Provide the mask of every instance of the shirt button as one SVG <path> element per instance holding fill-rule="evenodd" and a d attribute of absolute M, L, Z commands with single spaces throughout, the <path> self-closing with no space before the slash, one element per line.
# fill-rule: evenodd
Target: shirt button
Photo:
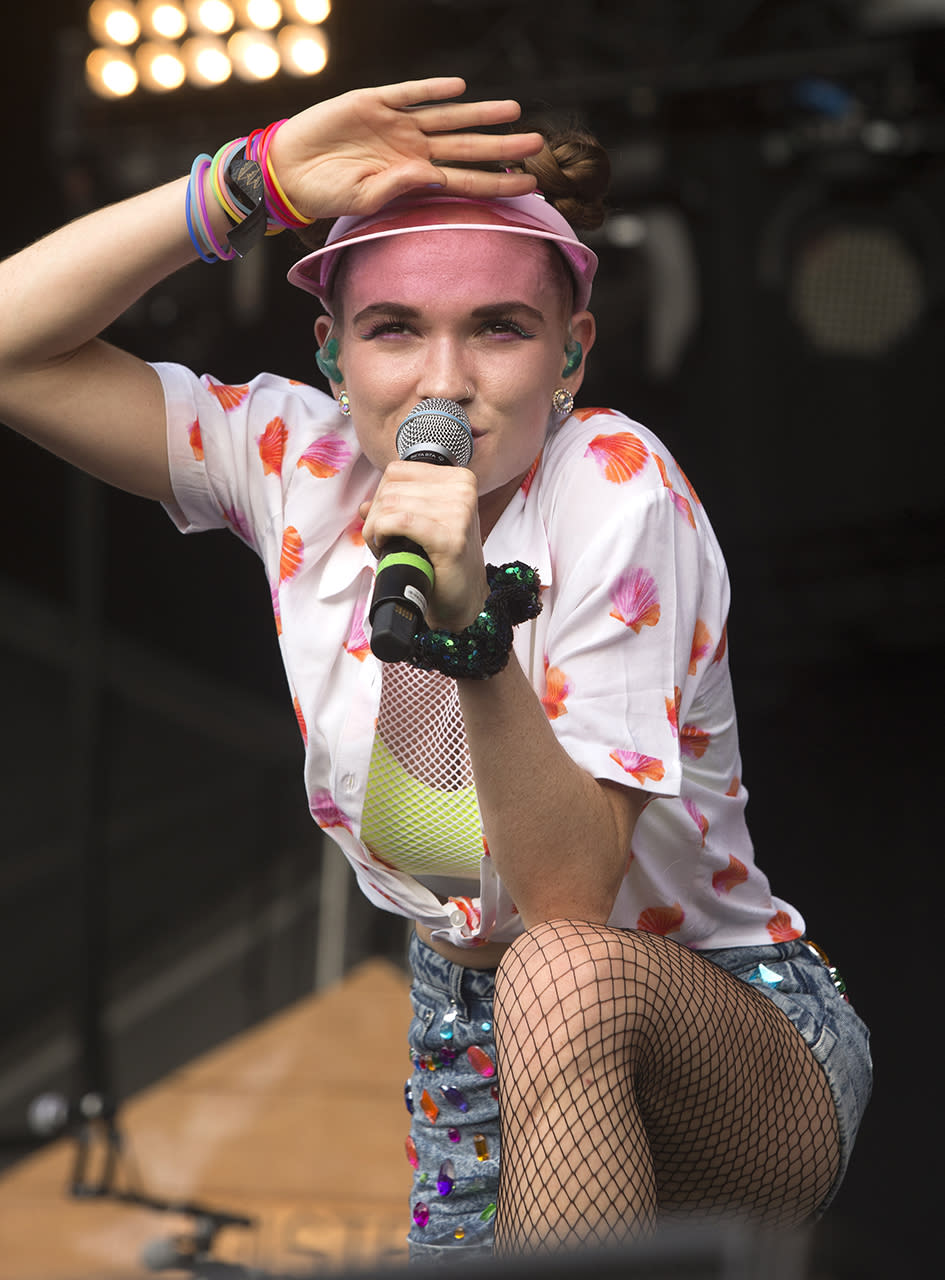
<path fill-rule="evenodd" d="M 357 777 L 352 774 L 347 774 L 342 780 L 342 787 L 346 795 L 352 795 L 357 788 Z"/>
<path fill-rule="evenodd" d="M 450 922 L 454 927 L 458 927 L 464 924 L 466 920 L 464 913 L 461 910 L 457 909 L 449 913 L 449 918 Z"/>

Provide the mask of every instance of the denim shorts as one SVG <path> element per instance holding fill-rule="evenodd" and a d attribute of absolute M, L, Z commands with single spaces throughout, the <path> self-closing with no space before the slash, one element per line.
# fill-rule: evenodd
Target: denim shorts
<path fill-rule="evenodd" d="M 412 1222 L 408 1235 L 411 1263 L 437 1262 L 451 1255 L 464 1259 L 491 1254 L 499 1171 L 499 1111 L 493 1028 L 494 970 L 474 970 L 451 963 L 413 935 L 410 946 L 412 1019 L 408 1038 L 413 1070 L 405 1086 L 405 1099 L 412 1118 L 406 1154 L 414 1170 L 410 1204 Z M 839 1189 L 871 1088 L 872 1071 L 868 1030 L 838 988 L 839 978 L 802 940 L 778 944 L 705 951 L 698 953 L 759 989 L 781 1009 L 798 1029 L 826 1073 L 837 1110 L 840 1146 L 839 1173 L 817 1214 L 823 1213 Z"/>

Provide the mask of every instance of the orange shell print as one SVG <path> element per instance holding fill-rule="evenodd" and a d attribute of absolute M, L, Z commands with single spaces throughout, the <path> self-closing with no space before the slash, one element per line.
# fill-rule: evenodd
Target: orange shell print
<path fill-rule="evenodd" d="M 644 754 L 624 749 L 616 749 L 610 753 L 610 757 L 639 782 L 644 784 L 647 779 L 659 781 L 664 777 L 665 771 L 662 761 Z"/>
<path fill-rule="evenodd" d="M 285 446 L 289 433 L 288 427 L 280 416 L 276 416 L 269 422 L 261 435 L 257 438 L 258 452 L 263 465 L 263 470 L 265 475 L 275 474 L 280 476 Z"/>
<path fill-rule="evenodd" d="M 712 885 L 715 892 L 720 896 L 724 893 L 729 893 L 738 885 L 748 880 L 748 870 L 744 863 L 733 855 L 729 855 L 728 868 L 717 870 L 712 877 Z"/>
<path fill-rule="evenodd" d="M 598 435 L 590 442 L 585 455 L 592 455 L 607 481 L 617 484 L 629 481 L 643 469 L 649 455 L 645 446 L 635 434 L 628 432 L 623 432 L 610 435 Z"/>
<path fill-rule="evenodd" d="M 588 407 L 575 410 L 572 416 L 582 421 L 586 421 L 598 415 L 617 416 L 616 411 L 610 408 L 592 407 Z"/>
<path fill-rule="evenodd" d="M 672 906 L 660 906 L 648 908 L 642 912 L 637 921 L 636 929 L 658 934 L 664 936 L 681 928 L 685 918 L 685 914 L 679 902 L 675 902 Z"/>
<path fill-rule="evenodd" d="M 565 701 L 571 690 L 571 685 L 565 674 L 560 668 L 548 666 L 546 658 L 545 678 L 546 682 L 546 691 L 541 701 L 549 720 L 553 720 L 568 713 Z"/>
<path fill-rule="evenodd" d="M 280 559 L 280 582 L 287 580 L 296 574 L 302 563 L 304 551 L 302 540 L 296 528 L 289 525 L 284 531 Z"/>
<path fill-rule="evenodd" d="M 705 623 L 700 618 L 696 623 L 692 641 L 688 674 L 692 676 L 696 674 L 698 662 L 707 655 L 712 646 L 712 639 L 709 631 Z"/>
<path fill-rule="evenodd" d="M 247 384 L 237 386 L 233 385 L 210 383 L 208 389 L 217 399 L 222 408 L 226 411 L 230 411 L 238 407 L 247 396 L 249 389 Z"/>
<path fill-rule="evenodd" d="M 338 474 L 351 458 L 351 449 L 338 435 L 328 434 L 313 442 L 301 455 L 297 464 L 298 469 L 304 467 L 316 478 L 329 478 Z"/>
<path fill-rule="evenodd" d="M 296 695 L 293 699 L 293 706 L 296 717 L 304 744 L 308 746 L 308 738 L 307 727 L 298 697 Z"/>
<path fill-rule="evenodd" d="M 791 941 L 801 936 L 800 931 L 792 926 L 788 912 L 780 911 L 768 920 L 766 927 L 774 943 Z"/>
<path fill-rule="evenodd" d="M 734 797 L 738 795 L 741 785 L 741 778 L 736 774 L 732 779 L 730 784 L 725 794 L 730 797 Z"/>
<path fill-rule="evenodd" d="M 627 571 L 617 579 L 610 591 L 610 599 L 614 606 L 609 615 L 639 634 L 643 626 L 653 627 L 660 621 L 660 604 L 655 578 L 644 568 L 635 568 Z"/>
<path fill-rule="evenodd" d="M 542 454 L 539 453 L 521 482 L 520 488 L 523 493 L 527 496 L 541 460 Z"/>
<path fill-rule="evenodd" d="M 707 749 L 711 740 L 711 733 L 692 724 L 685 724 L 680 731 L 680 751 L 687 756 L 698 759 L 702 757 Z"/>
<path fill-rule="evenodd" d="M 727 646 L 727 622 L 723 624 L 721 637 L 712 659 L 713 665 L 721 662 L 725 654 Z"/>
<path fill-rule="evenodd" d="M 198 419 L 193 422 L 188 429 L 188 439 L 190 447 L 196 460 L 203 461 L 204 457 L 200 424 Z"/>

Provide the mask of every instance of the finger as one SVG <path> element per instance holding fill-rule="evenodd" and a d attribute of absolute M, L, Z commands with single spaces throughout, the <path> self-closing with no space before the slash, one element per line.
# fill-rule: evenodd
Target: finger
<path fill-rule="evenodd" d="M 462 77 L 452 76 L 450 77 L 434 77 L 391 84 L 378 87 L 374 91 L 384 104 L 394 109 L 401 110 L 423 103 L 454 98 L 465 92 L 466 84 Z"/>
<path fill-rule="evenodd" d="M 427 133 L 442 133 L 508 123 L 518 120 L 521 115 L 521 106 L 516 100 L 489 100 L 480 102 L 444 103 L 426 107 L 416 107 L 411 114 L 412 121 Z"/>
<path fill-rule="evenodd" d="M 439 166 L 436 170 L 442 191 L 447 194 L 480 199 L 498 197 L 512 198 L 529 194 L 537 188 L 537 181 L 533 175 L 521 173 L 502 173 L 470 169 L 453 169 L 448 166 Z"/>

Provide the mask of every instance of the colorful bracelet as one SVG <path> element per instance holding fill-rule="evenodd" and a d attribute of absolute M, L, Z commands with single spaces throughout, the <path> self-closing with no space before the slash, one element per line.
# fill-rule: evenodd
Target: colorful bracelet
<path fill-rule="evenodd" d="M 269 155 L 272 140 L 285 118 L 223 145 L 212 157 L 203 153 L 194 161 L 186 196 L 186 218 L 191 241 L 203 261 L 230 260 L 238 254 L 242 256 L 264 235 L 276 235 L 286 229 L 299 229 L 315 221 L 300 213 L 291 202 L 278 179 Z M 209 171 L 211 191 L 233 225 L 227 248 L 216 239 L 207 211 L 203 180 Z M 260 193 L 256 202 L 234 175 L 238 169 L 251 179 L 252 194 Z M 256 225 L 264 217 L 264 229 Z"/>
<path fill-rule="evenodd" d="M 420 632 L 414 654 L 408 660 L 413 666 L 423 670 L 436 670 L 454 679 L 488 679 L 504 669 L 508 662 L 513 642 L 513 627 L 526 620 L 538 616 L 542 608 L 539 596 L 541 583 L 537 571 L 521 562 L 515 561 L 498 567 L 486 565 L 490 593 L 480 613 L 470 626 L 458 634 L 428 629 Z"/>

